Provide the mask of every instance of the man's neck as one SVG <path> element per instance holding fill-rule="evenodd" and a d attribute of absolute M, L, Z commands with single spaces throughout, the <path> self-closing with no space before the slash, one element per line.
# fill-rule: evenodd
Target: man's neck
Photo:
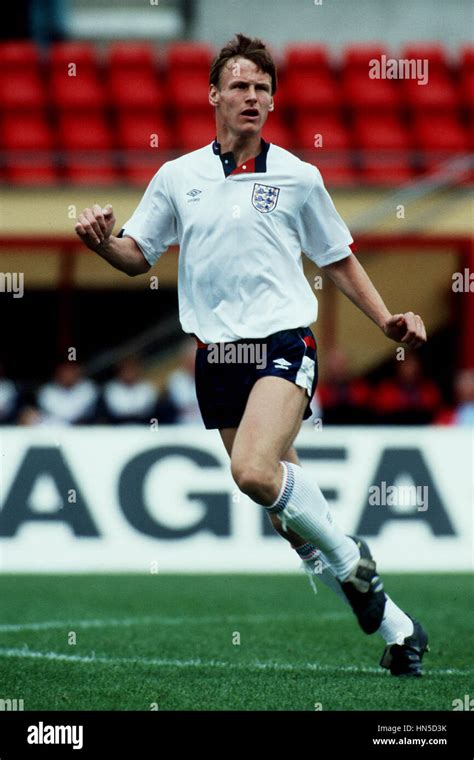
<path fill-rule="evenodd" d="M 220 144 L 221 154 L 232 152 L 237 166 L 241 165 L 246 161 L 257 156 L 261 151 L 261 134 L 253 135 L 249 137 L 242 137 L 233 135 L 226 130 L 221 130 L 217 129 L 217 140 Z"/>

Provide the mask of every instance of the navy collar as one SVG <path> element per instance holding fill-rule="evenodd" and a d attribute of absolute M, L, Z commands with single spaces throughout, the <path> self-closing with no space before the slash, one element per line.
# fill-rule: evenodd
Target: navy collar
<path fill-rule="evenodd" d="M 221 153 L 221 146 L 216 137 L 212 144 L 213 153 L 219 156 L 221 161 L 225 176 L 229 176 L 237 167 L 235 160 L 234 155 L 231 151 L 225 153 Z M 255 163 L 255 172 L 267 172 L 267 155 L 270 145 L 261 137 L 260 149 L 260 153 L 253 159 Z"/>

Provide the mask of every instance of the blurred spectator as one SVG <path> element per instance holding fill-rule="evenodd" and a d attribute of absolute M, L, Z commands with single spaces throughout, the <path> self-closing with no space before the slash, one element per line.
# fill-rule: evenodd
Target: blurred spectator
<path fill-rule="evenodd" d="M 180 367 L 170 374 L 166 388 L 167 395 L 176 410 L 176 415 L 175 422 L 179 424 L 191 424 L 200 423 L 202 426 L 202 420 L 196 395 L 195 386 L 195 367 L 196 345 L 195 341 L 191 339 L 187 340 L 183 343 L 180 355 Z"/>
<path fill-rule="evenodd" d="M 10 379 L 6 377 L 4 366 L 0 362 L 0 424 L 10 424 L 14 422 L 18 412 L 20 400 L 20 395 L 14 382 Z"/>
<path fill-rule="evenodd" d="M 436 419 L 436 423 L 450 425 L 474 426 L 474 368 L 461 370 L 456 376 L 454 386 L 456 405 L 452 408 L 442 410 Z"/>
<path fill-rule="evenodd" d="M 54 373 L 53 382 L 46 384 L 39 389 L 37 396 L 37 404 L 45 421 L 63 424 L 76 424 L 94 422 L 97 413 L 98 391 L 95 383 L 84 377 L 81 365 L 73 361 L 66 361 L 57 366 Z"/>
<path fill-rule="evenodd" d="M 364 379 L 351 379 L 349 371 L 347 355 L 340 349 L 336 348 L 329 351 L 324 363 L 326 373 L 324 382 L 320 384 L 318 391 L 324 425 L 367 424 L 371 422 L 371 416 L 369 404 L 370 392 L 370 385 Z"/>
<path fill-rule="evenodd" d="M 136 358 L 130 357 L 119 363 L 116 377 L 105 384 L 101 398 L 101 415 L 107 423 L 117 424 L 150 423 L 151 419 L 157 416 L 158 391 L 152 383 L 143 379 L 143 370 L 141 364 Z"/>
<path fill-rule="evenodd" d="M 17 425 L 22 426 L 29 426 L 42 425 L 45 421 L 40 411 L 34 406 L 26 405 L 21 410 L 17 418 Z"/>
<path fill-rule="evenodd" d="M 407 353 L 405 359 L 395 362 L 395 376 L 380 382 L 373 395 L 373 406 L 380 424 L 402 424 L 409 425 L 426 424 L 431 423 L 439 409 L 441 401 L 441 396 L 438 388 L 434 382 L 424 376 L 420 359 L 413 353 Z"/>

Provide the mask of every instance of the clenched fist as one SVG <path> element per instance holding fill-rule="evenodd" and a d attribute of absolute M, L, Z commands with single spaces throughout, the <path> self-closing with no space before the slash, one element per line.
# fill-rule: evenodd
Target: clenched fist
<path fill-rule="evenodd" d="M 420 316 L 408 311 L 407 313 L 393 315 L 388 319 L 383 328 L 385 335 L 395 341 L 404 343 L 411 348 L 418 348 L 426 342 L 427 338 L 424 324 Z"/>
<path fill-rule="evenodd" d="M 113 212 L 111 204 L 106 205 L 103 209 L 100 205 L 96 204 L 91 208 L 87 208 L 79 215 L 78 220 L 75 226 L 75 231 L 87 247 L 95 251 L 97 247 L 107 241 L 111 235 L 116 221 Z"/>

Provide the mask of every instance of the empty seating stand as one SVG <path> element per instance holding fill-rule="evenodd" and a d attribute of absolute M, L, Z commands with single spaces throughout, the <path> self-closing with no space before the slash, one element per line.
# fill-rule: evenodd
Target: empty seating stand
<path fill-rule="evenodd" d="M 163 49 L 145 41 L 111 43 L 105 50 L 87 42 L 56 42 L 45 52 L 29 41 L 0 43 L 0 180 L 12 184 L 48 184 L 59 182 L 106 185 L 123 182 L 144 186 L 166 160 L 210 143 L 215 135 L 214 113 L 208 102 L 208 76 L 214 50 L 204 43 L 176 42 Z M 438 43 L 414 43 L 397 50 L 388 50 L 383 44 L 350 45 L 337 56 L 327 45 L 292 44 L 287 47 L 279 67 L 279 85 L 275 100 L 276 106 L 262 131 L 265 139 L 292 151 L 319 168 L 325 181 L 331 185 L 357 186 L 361 183 L 386 186 L 408 182 L 472 151 L 474 129 L 474 48 L 468 45 L 454 55 Z M 428 61 L 428 80 L 420 84 L 416 78 L 369 76 L 370 66 L 383 58 Z"/>

